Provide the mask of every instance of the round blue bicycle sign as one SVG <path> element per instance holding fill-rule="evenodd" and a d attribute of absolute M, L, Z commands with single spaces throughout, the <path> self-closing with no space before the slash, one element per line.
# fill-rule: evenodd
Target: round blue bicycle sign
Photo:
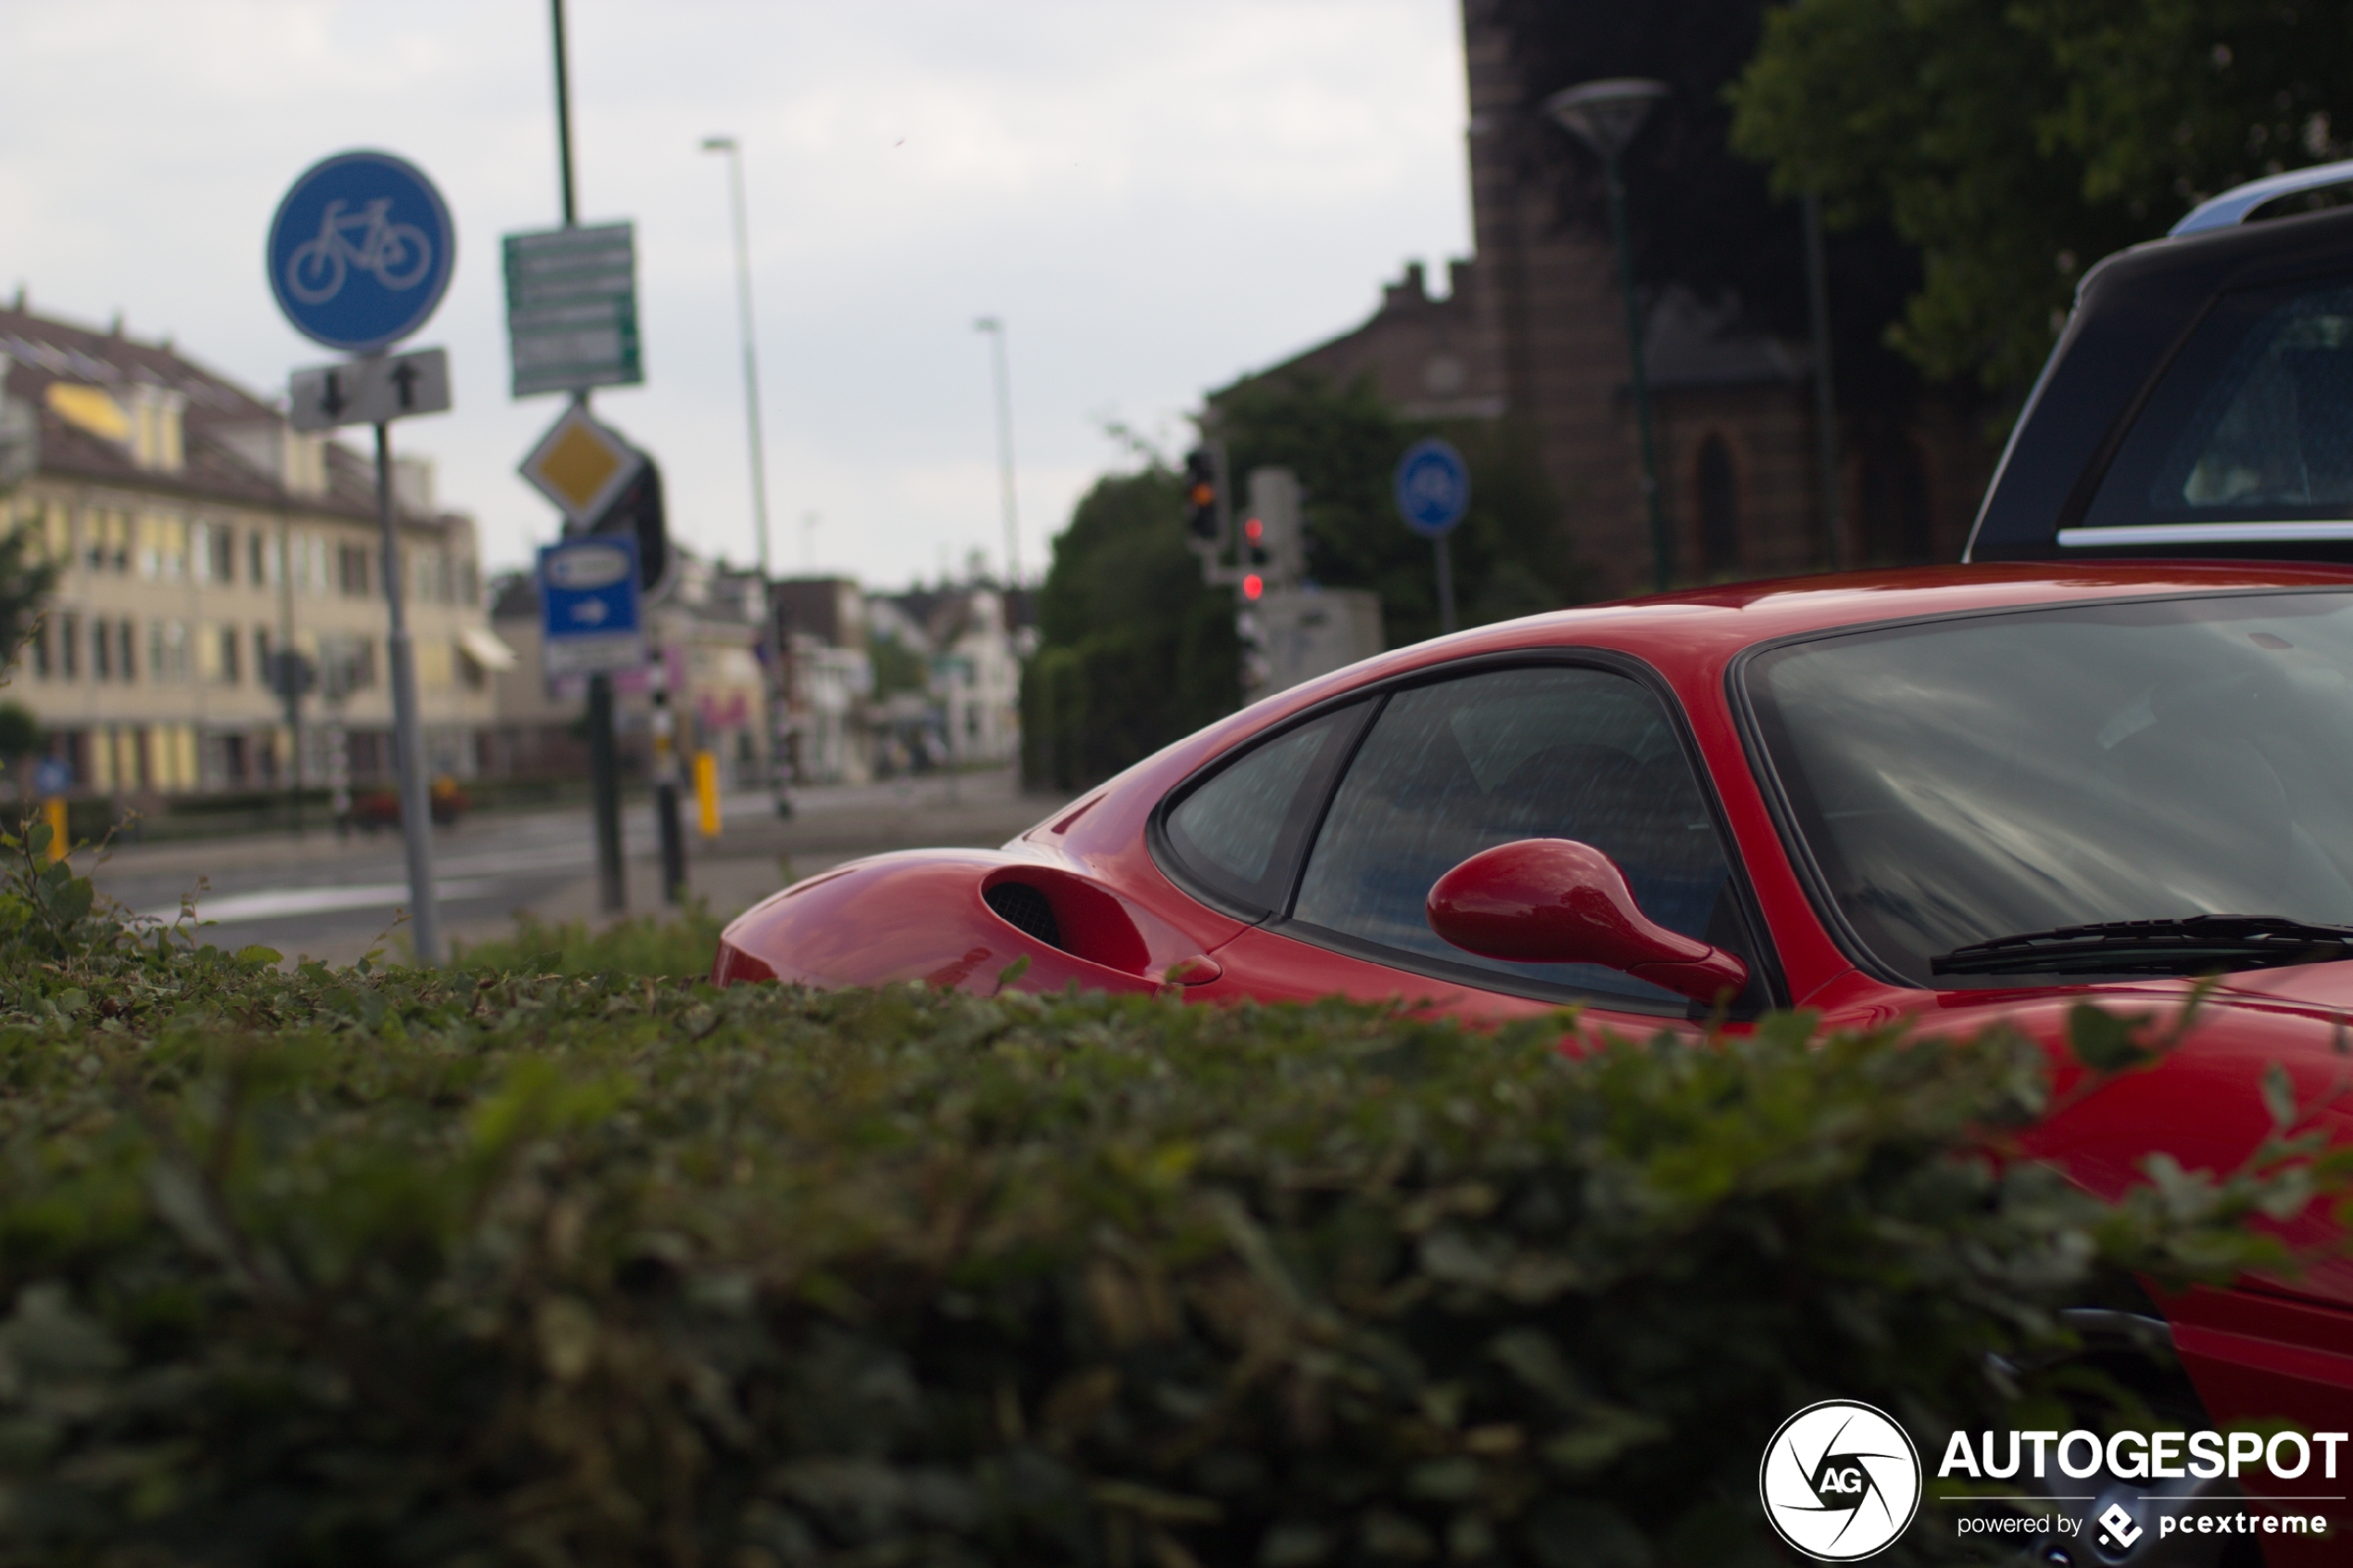
<path fill-rule="evenodd" d="M 455 230 L 440 194 L 422 172 L 401 158 L 381 152 L 355 151 L 326 158 L 302 174 L 280 204 L 270 231 L 266 259 L 271 287 L 280 307 L 298 331 L 323 345 L 355 354 L 373 353 L 417 331 L 444 296 L 455 266 Z"/>
<path fill-rule="evenodd" d="M 1459 524 L 1467 510 L 1470 494 L 1470 480 L 1466 463 L 1457 450 L 1442 439 L 1429 438 L 1416 443 L 1403 456 L 1395 472 L 1394 488 L 1398 510 L 1409 528 L 1426 537 L 1440 538 Z"/>

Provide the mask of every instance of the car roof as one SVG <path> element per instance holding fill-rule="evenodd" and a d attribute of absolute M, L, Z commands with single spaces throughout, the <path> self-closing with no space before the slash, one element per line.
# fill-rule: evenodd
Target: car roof
<path fill-rule="evenodd" d="M 2353 207 L 2198 230 L 2133 246 L 2102 260 L 2083 277 L 2073 311 L 2020 417 L 1988 490 L 1964 556 L 1968 561 L 2077 559 L 2124 553 L 2150 554 L 2146 545 L 2099 546 L 2084 544 L 2077 528 L 2150 392 L 2199 324 L 2225 295 L 2335 273 L 2353 273 Z M 2353 538 L 2302 538 L 2210 541 L 2164 546 L 2167 554 L 2227 558 L 2353 560 Z M 2063 528 L 2077 535 L 2062 545 Z"/>
<path fill-rule="evenodd" d="M 2325 563 L 2113 560 L 2085 563 L 2008 563 L 1930 567 L 1755 581 L 1571 608 L 1480 627 L 1411 646 L 1277 694 L 1251 709 L 1250 729 L 1364 684 L 1468 659 L 1552 648 L 1601 648 L 1634 655 L 1672 676 L 1710 672 L 1747 647 L 1806 633 L 2045 605 L 2267 590 L 2353 589 L 2353 566 Z"/>

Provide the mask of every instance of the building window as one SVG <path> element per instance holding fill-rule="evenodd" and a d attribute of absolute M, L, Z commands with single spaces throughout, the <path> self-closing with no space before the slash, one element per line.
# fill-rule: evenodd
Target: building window
<path fill-rule="evenodd" d="M 240 681 L 240 635 L 234 626 L 207 624 L 200 629 L 196 647 L 198 674 L 208 683 L 233 685 Z"/>
<path fill-rule="evenodd" d="M 375 647 L 372 639 L 363 635 L 328 634 L 321 638 L 319 652 L 320 688 L 322 695 L 338 695 L 372 688 L 376 682 Z"/>
<path fill-rule="evenodd" d="M 117 624 L 118 673 L 120 680 L 130 682 L 136 678 L 135 647 L 135 622 L 126 619 Z"/>
<path fill-rule="evenodd" d="M 75 613 L 68 612 L 60 616 L 58 643 L 59 661 L 59 672 L 62 679 L 70 681 L 76 678 L 81 628 L 79 617 Z"/>
<path fill-rule="evenodd" d="M 366 546 L 342 545 L 337 547 L 337 583 L 341 593 L 347 596 L 365 596 L 370 593 L 369 551 Z"/>
<path fill-rule="evenodd" d="M 184 683 L 190 678 L 190 646 L 187 628 L 184 623 L 175 620 L 150 621 L 149 633 L 148 672 L 152 681 L 162 683 Z"/>
<path fill-rule="evenodd" d="M 322 595 L 332 592 L 333 585 L 328 541 L 320 534 L 296 534 L 292 541 L 293 552 L 291 570 L 296 586 L 303 592 Z"/>
<path fill-rule="evenodd" d="M 87 512 L 84 519 L 85 558 L 90 571 L 127 571 L 130 564 L 131 519 L 125 511 L 96 508 Z"/>
<path fill-rule="evenodd" d="M 139 576 L 149 581 L 178 582 L 187 576 L 188 526 L 184 519 L 157 514 L 144 514 L 139 521 Z"/>
<path fill-rule="evenodd" d="M 257 529 L 247 533 L 247 581 L 257 586 L 273 579 L 266 571 L 267 548 L 264 534 Z"/>
<path fill-rule="evenodd" d="M 45 617 L 34 621 L 27 639 L 31 671 L 36 678 L 45 680 L 51 677 L 50 630 Z"/>
<path fill-rule="evenodd" d="M 1711 580 L 1739 571 L 1741 564 L 1738 483 L 1730 446 L 1720 434 L 1710 434 L 1700 445 L 1695 465 L 1695 498 L 1703 575 Z"/>
<path fill-rule="evenodd" d="M 423 639 L 415 643 L 414 651 L 419 684 L 424 691 L 438 692 L 449 689 L 455 682 L 455 661 L 452 644 L 437 639 Z"/>
<path fill-rule="evenodd" d="M 196 560 L 200 581 L 227 584 L 236 581 L 235 531 L 226 523 L 199 523 L 195 525 Z"/>
<path fill-rule="evenodd" d="M 266 685 L 272 682 L 271 657 L 272 645 L 271 633 L 268 629 L 256 627 L 252 635 L 255 678 Z"/>

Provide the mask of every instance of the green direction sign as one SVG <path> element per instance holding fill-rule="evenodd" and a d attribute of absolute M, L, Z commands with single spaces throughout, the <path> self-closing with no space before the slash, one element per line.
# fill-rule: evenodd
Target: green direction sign
<path fill-rule="evenodd" d="M 634 225 L 625 222 L 506 235 L 503 242 L 512 371 L 512 395 L 519 397 L 551 392 L 577 392 L 598 386 L 637 384 L 643 382 L 635 278 Z"/>

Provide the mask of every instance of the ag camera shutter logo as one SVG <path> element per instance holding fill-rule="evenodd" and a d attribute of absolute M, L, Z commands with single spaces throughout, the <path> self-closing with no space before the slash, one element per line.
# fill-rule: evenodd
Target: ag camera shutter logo
<path fill-rule="evenodd" d="M 1785 1421 L 1768 1445 L 1759 1472 L 1760 1495 L 1768 1521 L 1784 1542 L 1806 1556 L 1820 1562 L 1847 1562 L 1872 1557 L 1897 1539 L 1915 1518 L 1922 1497 L 1922 1467 L 1917 1449 L 1900 1425 L 1874 1406 L 1848 1400 L 1826 1400 L 1803 1409 Z"/>

